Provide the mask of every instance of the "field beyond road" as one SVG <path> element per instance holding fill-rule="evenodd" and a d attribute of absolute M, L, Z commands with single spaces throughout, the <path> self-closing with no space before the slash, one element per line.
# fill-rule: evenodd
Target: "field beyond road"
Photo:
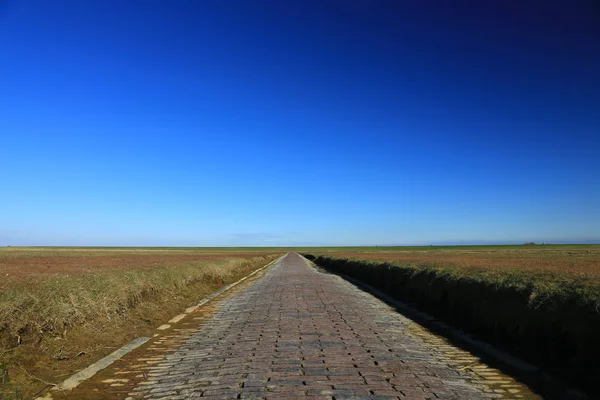
<path fill-rule="evenodd" d="M 30 398 L 51 384 L 60 382 L 78 370 L 94 362 L 137 337 L 152 335 L 157 327 L 224 285 L 233 282 L 271 261 L 285 252 L 269 249 L 105 248 L 36 248 L 9 247 L 0 249 L 0 398 L 15 399 Z"/>
<path fill-rule="evenodd" d="M 488 246 L 408 246 L 372 247 L 327 247 L 311 249 L 303 249 L 302 252 L 325 255 L 332 257 L 355 258 L 367 260 L 408 264 L 429 264 L 448 265 L 478 268 L 544 272 L 555 272 L 561 274 L 583 275 L 593 277 L 600 277 L 600 245 L 492 245 Z"/>

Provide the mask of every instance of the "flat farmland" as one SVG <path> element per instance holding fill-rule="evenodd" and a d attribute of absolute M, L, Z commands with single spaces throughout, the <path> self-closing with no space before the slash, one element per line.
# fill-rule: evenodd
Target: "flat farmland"
<path fill-rule="evenodd" d="M 7 247 L 0 249 L 0 398 L 14 399 L 29 398 L 50 385 L 58 382 L 139 336 L 151 335 L 157 327 L 215 290 L 242 277 L 285 253 L 277 249 L 143 248 L 83 248 Z"/>
<path fill-rule="evenodd" d="M 220 260 L 234 258 L 246 258 L 269 254 L 269 249 L 198 249 L 136 248 L 84 248 L 6 247 L 0 249 L 0 276 L 9 277 L 29 276 L 44 274 L 55 274 L 59 275 L 74 274 L 115 269 L 121 270 L 125 268 L 146 269 L 158 266 L 178 265 L 190 262 Z M 5 284 L 9 282 L 10 278 L 0 282 Z M 276 252 L 273 248 L 270 253 Z"/>
<path fill-rule="evenodd" d="M 328 256 L 417 265 L 428 264 L 475 268 L 491 268 L 496 269 L 544 272 L 550 272 L 600 277 L 600 245 L 508 245 L 506 246 L 435 246 L 401 247 L 359 247 L 302 249 L 313 254 L 320 254 Z"/>
<path fill-rule="evenodd" d="M 532 288 L 534 294 L 575 296 L 581 301 L 600 302 L 600 245 L 527 245 L 517 246 L 506 246 L 453 246 L 361 248 L 327 248 L 317 249 L 309 254 L 342 259 L 361 260 L 368 263 L 383 263 L 419 271 L 427 271 L 456 278 L 467 277 L 502 286 L 511 286 L 519 288 L 528 287 Z"/>

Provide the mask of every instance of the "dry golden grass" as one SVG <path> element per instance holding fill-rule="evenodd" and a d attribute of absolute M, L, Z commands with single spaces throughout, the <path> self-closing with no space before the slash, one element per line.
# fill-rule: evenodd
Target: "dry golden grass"
<path fill-rule="evenodd" d="M 591 303 L 600 304 L 600 245 L 536 245 L 534 246 L 504 246 L 432 247 L 406 248 L 398 247 L 379 250 L 372 248 L 365 248 L 357 250 L 332 249 L 312 254 L 346 259 L 361 260 L 372 263 L 387 263 L 417 271 L 428 270 L 436 274 L 451 276 L 458 278 L 465 277 L 504 286 L 520 288 L 531 287 L 535 293 L 546 295 L 557 295 L 572 296 L 576 291 L 578 300 Z"/>
<path fill-rule="evenodd" d="M 415 263 L 438 264 L 450 264 L 455 266 L 488 268 L 495 269 L 517 269 L 523 271 L 551 272 L 577 274 L 600 277 L 600 245 L 581 246 L 583 245 L 568 246 L 536 245 L 538 246 L 483 246 L 479 249 L 474 246 L 463 248 L 459 246 L 429 249 L 425 247 L 414 249 L 405 249 L 401 247 L 380 251 L 373 248 L 357 251 L 352 249 L 346 250 L 339 248 L 321 252 L 313 252 L 313 254 L 321 254 L 333 257 L 352 258 L 376 261 L 408 264 Z"/>
<path fill-rule="evenodd" d="M 0 398 L 14 399 L 29 398 L 46 386 L 46 382 L 57 383 L 136 337 L 151 334 L 155 328 L 197 301 L 227 283 L 232 282 L 276 258 L 280 253 L 243 252 L 235 251 L 222 253 L 193 250 L 37 249 L 11 249 L 0 249 L 0 371 Z"/>

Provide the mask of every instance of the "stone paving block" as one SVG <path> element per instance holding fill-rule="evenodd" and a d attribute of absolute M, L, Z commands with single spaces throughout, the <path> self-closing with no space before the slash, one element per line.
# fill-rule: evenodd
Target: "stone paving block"
<path fill-rule="evenodd" d="M 477 358 L 431 334 L 431 342 L 424 341 L 424 330 L 370 294 L 336 276 L 322 273 L 313 268 L 302 258 L 292 252 L 260 277 L 238 289 L 234 295 L 219 296 L 209 303 L 214 311 L 209 317 L 194 316 L 186 319 L 149 343 L 150 349 L 127 365 L 121 365 L 115 372 L 117 378 L 130 371 L 138 376 L 125 385 L 131 399 L 181 399 L 204 398 L 212 400 L 227 399 L 298 399 L 307 398 L 315 400 L 402 399 L 482 399 L 508 396 L 511 392 L 493 384 L 515 384 L 514 380 L 492 370 L 481 369 L 483 376 L 477 376 L 451 363 L 453 357 L 473 365 L 477 363 Z M 522 386 L 517 386 L 521 395 L 525 392 Z"/>
<path fill-rule="evenodd" d="M 390 399 L 396 400 L 400 397 L 396 396 L 377 395 L 361 396 L 349 396 L 342 395 L 334 397 L 337 400 L 392 400 Z"/>

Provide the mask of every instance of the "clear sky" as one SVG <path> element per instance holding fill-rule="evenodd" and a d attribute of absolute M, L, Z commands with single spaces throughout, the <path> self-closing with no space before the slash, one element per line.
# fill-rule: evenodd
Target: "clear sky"
<path fill-rule="evenodd" d="M 0 245 L 342 245 L 513 242 L 575 242 L 600 240 L 600 7 L 598 1 L 494 1 L 249 0 L 202 1 L 103 0 L 7 1 L 0 4 Z"/>

